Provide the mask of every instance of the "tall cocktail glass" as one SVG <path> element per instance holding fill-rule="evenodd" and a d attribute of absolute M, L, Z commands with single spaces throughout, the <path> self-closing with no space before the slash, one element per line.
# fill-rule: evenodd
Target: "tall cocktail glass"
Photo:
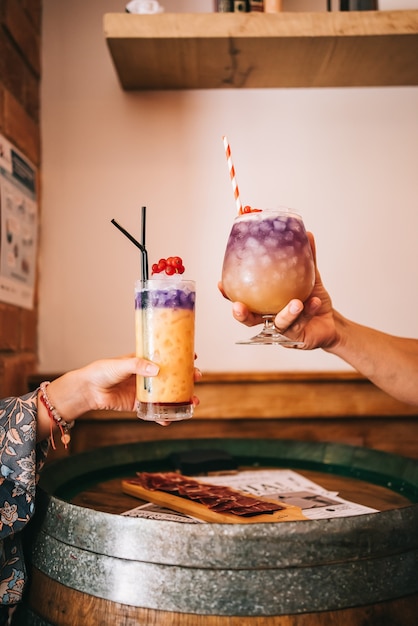
<path fill-rule="evenodd" d="M 137 416 L 143 420 L 160 422 L 184 420 L 193 416 L 194 358 L 195 302 L 195 282 L 174 277 L 154 278 L 144 281 L 137 281 L 135 288 L 136 350 L 137 356 L 146 358 L 158 364 L 160 368 L 158 375 L 154 377 L 137 376 L 137 399 L 138 403 Z"/>
<path fill-rule="evenodd" d="M 235 218 L 227 244 L 222 271 L 222 281 L 225 294 L 232 301 L 241 301 L 253 312 L 262 315 L 264 319 L 264 326 L 260 334 L 250 339 L 237 342 L 247 344 L 276 344 L 297 345 L 301 342 L 294 342 L 278 332 L 274 325 L 274 317 L 291 299 L 297 298 L 303 301 L 309 296 L 314 286 L 315 272 L 312 252 L 302 218 L 299 214 L 287 209 L 281 208 L 247 212 Z"/>

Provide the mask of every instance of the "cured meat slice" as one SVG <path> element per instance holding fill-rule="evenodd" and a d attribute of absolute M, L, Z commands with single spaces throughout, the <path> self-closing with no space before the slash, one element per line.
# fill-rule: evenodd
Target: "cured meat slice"
<path fill-rule="evenodd" d="M 127 481 L 132 484 L 138 484 L 147 490 L 156 491 L 162 491 L 200 503 L 213 511 L 232 514 L 245 517 L 271 513 L 285 508 L 278 503 L 271 502 L 248 495 L 226 486 L 207 484 L 186 476 L 181 475 L 175 472 L 163 472 L 157 473 L 139 472 L 136 477 Z"/>

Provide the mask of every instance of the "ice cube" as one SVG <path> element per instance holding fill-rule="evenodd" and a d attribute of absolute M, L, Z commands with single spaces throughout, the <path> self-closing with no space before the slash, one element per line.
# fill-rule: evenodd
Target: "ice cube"
<path fill-rule="evenodd" d="M 273 225 L 274 230 L 278 232 L 282 232 L 286 230 L 286 225 L 287 223 L 285 218 L 278 218 L 274 220 Z"/>

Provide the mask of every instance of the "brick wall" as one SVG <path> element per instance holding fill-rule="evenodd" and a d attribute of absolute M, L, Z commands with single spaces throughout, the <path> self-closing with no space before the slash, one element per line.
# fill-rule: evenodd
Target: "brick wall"
<path fill-rule="evenodd" d="M 41 159 L 40 146 L 40 89 L 41 67 L 41 26 L 42 0 L 0 0 L 0 132 L 17 147 L 39 168 Z M 37 305 L 32 311 L 0 302 L 0 397 L 23 394 L 27 389 L 27 375 L 35 369 L 37 357 Z"/>

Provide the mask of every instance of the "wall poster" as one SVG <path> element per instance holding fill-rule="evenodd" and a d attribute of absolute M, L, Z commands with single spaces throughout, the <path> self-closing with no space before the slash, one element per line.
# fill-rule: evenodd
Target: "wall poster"
<path fill-rule="evenodd" d="M 37 259 L 38 229 L 38 213 L 36 187 L 37 171 L 33 164 L 16 148 L 4 137 L 0 133 L 0 286 L 0 301 L 33 310 Z"/>

